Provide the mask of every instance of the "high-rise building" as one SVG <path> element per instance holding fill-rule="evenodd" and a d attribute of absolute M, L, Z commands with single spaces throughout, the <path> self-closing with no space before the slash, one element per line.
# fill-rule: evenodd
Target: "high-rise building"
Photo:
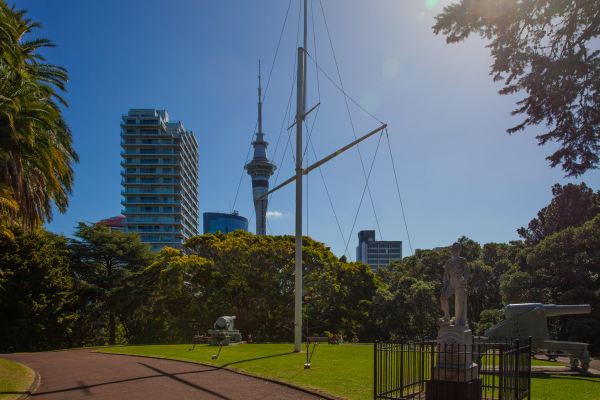
<path fill-rule="evenodd" d="M 125 232 L 138 232 L 143 242 L 148 243 L 155 252 L 165 246 L 180 248 L 185 240 L 198 234 L 199 208 L 198 201 L 198 145 L 194 134 L 190 131 L 186 130 L 181 122 L 170 122 L 168 114 L 165 110 L 148 109 L 130 109 L 127 115 L 122 115 L 121 132 L 122 159 L 123 213 L 125 217 Z"/>
<path fill-rule="evenodd" d="M 248 231 L 248 220 L 234 211 L 232 214 L 225 213 L 207 212 L 203 213 L 203 234 L 220 232 L 226 234 L 238 230 Z"/>
<path fill-rule="evenodd" d="M 262 130 L 262 95 L 260 69 L 260 62 L 259 64 L 258 107 L 258 128 L 255 139 L 252 143 L 254 150 L 253 158 L 249 163 L 245 165 L 245 169 L 252 179 L 252 186 L 256 220 L 256 235 L 266 235 L 266 215 L 268 204 L 268 198 L 262 196 L 268 192 L 269 188 L 269 179 L 277 167 L 267 158 L 267 151 L 268 143 L 264 139 L 264 133 Z"/>
<path fill-rule="evenodd" d="M 368 265 L 372 268 L 375 269 L 389 265 L 392 261 L 401 260 L 402 258 L 402 241 L 379 241 L 375 240 L 375 230 L 363 230 L 358 233 L 359 243 L 356 250 L 357 251 L 356 260 Z"/>

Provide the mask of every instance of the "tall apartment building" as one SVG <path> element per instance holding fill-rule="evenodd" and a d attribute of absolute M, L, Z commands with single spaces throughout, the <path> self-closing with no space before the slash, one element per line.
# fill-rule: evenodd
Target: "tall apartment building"
<path fill-rule="evenodd" d="M 356 260 L 368 265 L 372 268 L 375 269 L 389 265 L 393 261 L 402 259 L 402 241 L 379 241 L 375 240 L 375 230 L 363 230 L 358 233 L 359 243 L 356 250 L 357 254 Z"/>
<path fill-rule="evenodd" d="M 186 239 L 198 234 L 199 211 L 198 198 L 198 144 L 193 133 L 185 129 L 181 122 L 170 122 L 168 114 L 165 110 L 148 109 L 130 109 L 127 115 L 122 115 L 121 132 L 122 159 L 123 213 L 125 217 L 125 231 L 139 233 L 142 241 L 149 244 L 154 252 L 165 246 L 180 248 Z"/>

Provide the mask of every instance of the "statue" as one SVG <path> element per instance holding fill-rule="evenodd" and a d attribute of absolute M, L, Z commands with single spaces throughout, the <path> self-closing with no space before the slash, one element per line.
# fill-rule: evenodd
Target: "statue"
<path fill-rule="evenodd" d="M 426 383 L 426 400 L 477 400 L 481 399 L 482 388 L 479 376 L 479 365 L 473 361 L 473 337 L 467 323 L 467 294 L 468 264 L 465 258 L 460 256 L 462 247 L 459 242 L 452 244 L 452 257 L 445 263 L 440 302 L 444 314 L 438 331 L 436 348 L 437 356 L 432 371 L 431 379 Z M 453 295 L 455 299 L 455 316 L 451 319 L 449 301 Z"/>
<path fill-rule="evenodd" d="M 466 294 L 468 274 L 468 265 L 466 259 L 460 255 L 462 249 L 461 244 L 457 242 L 452 245 L 452 256 L 447 262 L 444 267 L 444 271 L 442 287 L 442 291 L 440 299 L 441 307 L 444 313 L 444 316 L 441 323 L 462 326 L 467 326 L 467 298 Z M 451 319 L 449 307 L 449 299 L 453 294 L 455 298 L 455 317 Z"/>

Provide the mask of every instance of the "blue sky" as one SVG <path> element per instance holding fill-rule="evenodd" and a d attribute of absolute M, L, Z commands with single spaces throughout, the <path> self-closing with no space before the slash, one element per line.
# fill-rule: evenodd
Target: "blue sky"
<path fill-rule="evenodd" d="M 197 134 L 200 148 L 200 210 L 230 212 L 256 121 L 257 58 L 261 58 L 266 82 L 287 8 L 288 0 L 169 1 L 141 0 L 113 1 L 19 0 L 16 7 L 27 9 L 30 17 L 43 23 L 40 33 L 58 46 L 46 53 L 50 62 L 67 67 L 70 77 L 67 98 L 71 106 L 65 112 L 81 161 L 76 167 L 75 187 L 67 214 L 56 214 L 48 229 L 70 235 L 78 221 L 94 221 L 120 213 L 119 120 L 129 108 L 163 108 Z M 323 0 L 324 10 L 346 91 L 370 112 L 389 125 L 389 133 L 413 247 L 424 248 L 447 245 L 463 234 L 481 242 L 516 240 L 516 229 L 524 225 L 550 200 L 552 183 L 583 180 L 596 189 L 600 186 L 599 172 L 593 171 L 576 180 L 565 180 L 561 169 L 551 169 L 545 159 L 554 146 L 539 147 L 534 136 L 543 130 L 538 127 L 510 137 L 504 130 L 518 123 L 520 118 L 509 116 L 517 97 L 500 96 L 488 73 L 491 59 L 484 42 L 474 37 L 459 45 L 449 45 L 432 33 L 433 18 L 450 0 Z M 358 229 L 378 229 L 370 202 L 366 196 L 350 237 L 364 182 L 358 154 L 355 148 L 325 165 L 322 170 L 341 224 L 344 240 L 338 229 L 318 171 L 308 177 L 308 206 L 304 232 L 330 246 L 337 255 L 346 252 L 354 260 Z M 288 139 L 286 109 L 292 86 L 300 0 L 293 0 L 264 105 L 264 124 L 271 156 L 279 167 L 279 182 L 293 174 L 293 162 L 290 148 L 283 152 Z M 319 158 L 354 139 L 344 102 L 339 92 L 310 64 L 308 106 L 321 102 L 311 138 Z M 404 240 L 404 253 L 410 254 L 386 143 L 382 141 L 374 165 L 370 184 L 383 240 Z M 315 40 L 311 23 L 308 49 L 332 78 L 338 78 L 319 2 L 313 0 Z M 269 227 L 271 234 L 293 234 L 293 184 L 271 197 Z M 244 174 L 235 208 L 250 219 L 253 215 L 250 178 Z M 350 109 L 357 136 L 374 128 L 379 124 L 352 104 Z M 378 140 L 376 136 L 360 147 L 367 169 L 370 165 Z M 316 160 L 309 147 L 308 162 Z"/>

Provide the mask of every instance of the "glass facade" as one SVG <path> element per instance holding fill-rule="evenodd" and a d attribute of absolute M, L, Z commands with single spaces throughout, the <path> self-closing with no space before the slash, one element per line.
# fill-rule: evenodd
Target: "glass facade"
<path fill-rule="evenodd" d="M 198 200 L 198 146 L 194 133 L 186 130 L 181 122 L 170 122 L 166 110 L 144 109 L 132 109 L 122 117 L 121 130 L 122 181 L 123 211 L 125 218 L 125 231 L 139 233 L 142 241 L 149 244 L 154 252 L 165 246 L 181 248 L 183 242 L 190 237 L 198 234 L 199 211 Z"/>
<path fill-rule="evenodd" d="M 215 233 L 218 231 L 225 234 L 238 230 L 248 231 L 248 220 L 244 217 L 237 215 L 239 214 L 215 213 L 207 212 L 203 214 L 203 231 L 205 234 L 210 233 Z"/>
<path fill-rule="evenodd" d="M 375 269 L 389 265 L 392 261 L 401 260 L 402 258 L 402 241 L 379 241 L 375 240 L 375 231 L 371 230 L 367 230 L 358 232 L 359 243 L 356 250 L 357 253 L 356 260 L 368 265 L 372 268 Z"/>

